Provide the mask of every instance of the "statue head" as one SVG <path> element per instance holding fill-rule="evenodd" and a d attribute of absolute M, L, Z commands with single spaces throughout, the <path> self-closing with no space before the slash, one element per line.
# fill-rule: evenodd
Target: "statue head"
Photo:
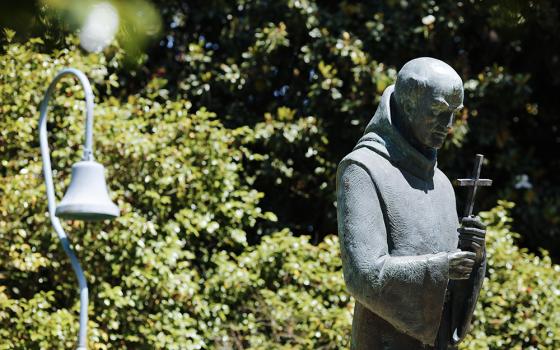
<path fill-rule="evenodd" d="M 398 73 L 393 96 L 397 108 L 401 123 L 407 131 L 407 135 L 414 138 L 413 143 L 418 144 L 426 148 L 437 149 L 441 148 L 445 139 L 451 128 L 455 113 L 463 107 L 463 84 L 461 79 L 454 69 L 444 62 L 433 58 L 423 57 L 407 62 Z"/>

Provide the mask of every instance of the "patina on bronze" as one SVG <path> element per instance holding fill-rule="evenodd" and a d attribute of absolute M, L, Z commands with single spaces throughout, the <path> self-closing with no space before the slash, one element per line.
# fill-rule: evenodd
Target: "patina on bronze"
<path fill-rule="evenodd" d="M 377 350 L 455 349 L 467 332 L 485 272 L 485 228 L 478 218 L 470 216 L 458 221 L 454 191 L 449 179 L 437 168 L 437 153 L 451 127 L 455 113 L 463 106 L 463 81 L 450 66 L 439 60 L 425 57 L 410 61 L 399 71 L 396 83 L 386 89 L 376 112 L 354 149 L 340 162 L 337 173 L 337 215 L 344 275 L 347 287 L 356 300 L 352 332 L 352 349 Z"/>

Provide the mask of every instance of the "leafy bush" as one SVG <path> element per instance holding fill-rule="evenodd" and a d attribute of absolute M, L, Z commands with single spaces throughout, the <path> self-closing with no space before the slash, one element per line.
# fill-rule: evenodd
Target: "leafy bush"
<path fill-rule="evenodd" d="M 218 312 L 202 293 L 205 278 L 216 267 L 215 256 L 219 251 L 240 252 L 247 246 L 246 233 L 259 220 L 274 219 L 274 215 L 262 212 L 257 204 L 262 195 L 248 186 L 243 179 L 241 161 L 245 154 L 234 141 L 248 130 L 226 130 L 213 114 L 204 110 L 190 111 L 189 101 L 169 101 L 161 97 L 166 91 L 147 86 L 145 95 L 130 96 L 123 102 L 109 97 L 96 105 L 95 146 L 97 161 L 107 165 L 109 185 L 123 213 L 112 223 L 90 223 L 68 222 L 65 226 L 84 265 L 91 285 L 91 348 L 130 348 L 144 346 L 160 348 L 201 347 Z M 0 86 L 3 114 L 0 135 L 2 173 L 0 206 L 2 214 L 0 225 L 0 256 L 3 275 L 0 314 L 0 330 L 1 348 L 68 348 L 73 344 L 76 333 L 76 281 L 48 221 L 38 142 L 38 105 L 47 84 L 58 70 L 69 65 L 82 69 L 99 85 L 117 85 L 115 76 L 107 75 L 107 64 L 118 64 L 118 60 L 108 61 L 101 55 L 81 56 L 75 46 L 49 55 L 40 53 L 41 43 L 37 40 L 24 45 L 9 44 L 0 62 L 0 70 L 6 78 Z M 60 194 L 68 181 L 71 164 L 78 159 L 83 129 L 83 94 L 80 87 L 65 80 L 58 88 L 49 117 L 50 138 L 56 187 Z"/>
<path fill-rule="evenodd" d="M 480 208 L 490 209 L 500 197 L 519 203 L 513 210 L 516 228 L 523 234 L 523 243 L 536 251 L 543 246 L 560 257 L 560 188 L 555 176 L 560 170 L 560 159 L 552 150 L 559 149 L 560 136 L 558 91 L 560 87 L 560 42 L 554 34 L 560 32 L 560 2 L 554 0 L 530 1 L 509 0 L 491 1 L 344 1 L 330 2 L 311 0 L 200 1 L 157 0 L 163 18 L 165 34 L 148 54 L 147 69 L 129 77 L 136 83 L 143 77 L 148 80 L 155 74 L 168 80 L 170 94 L 188 98 L 196 108 L 205 107 L 214 112 L 229 126 L 246 125 L 259 128 L 271 121 L 280 122 L 298 138 L 277 136 L 257 140 L 251 149 L 270 156 L 271 162 L 251 164 L 247 170 L 256 176 L 254 187 L 267 194 L 261 205 L 279 215 L 278 228 L 289 227 L 297 234 L 313 234 L 315 242 L 336 231 L 334 173 L 337 162 L 352 149 L 374 112 L 383 89 L 394 81 L 396 70 L 412 57 L 429 56 L 443 59 L 457 70 L 466 83 L 465 110 L 457 116 L 453 137 L 439 157 L 439 164 L 452 178 L 463 177 L 470 173 L 475 153 L 485 153 L 487 161 L 483 175 L 495 180 L 493 191 L 481 191 Z M 285 108 L 291 111 L 287 119 L 280 116 Z"/>
<path fill-rule="evenodd" d="M 337 238 L 329 235 L 319 245 L 311 245 L 307 236 L 295 237 L 285 229 L 252 242 L 277 217 L 261 209 L 259 202 L 264 195 L 254 189 L 244 167 L 249 162 L 271 163 L 264 156 L 248 151 L 246 143 L 271 139 L 300 140 L 303 136 L 289 127 L 293 110 L 279 109 L 255 128 L 225 128 L 215 115 L 201 107 L 195 111 L 188 100 L 170 98 L 163 82 L 155 78 L 138 93 L 121 98 L 105 97 L 97 100 L 94 137 L 97 160 L 106 165 L 109 187 L 123 214 L 113 222 L 83 224 L 71 221 L 63 223 L 85 268 L 91 294 L 89 348 L 94 349 L 318 349 L 348 348 L 353 302 L 344 288 Z M 118 87 L 119 77 L 108 72 L 120 65 L 121 52 L 114 46 L 110 55 L 81 55 L 70 37 L 67 48 L 46 54 L 41 40 L 6 45 L 0 59 L 1 128 L 0 133 L 0 241 L 0 349 L 66 349 L 75 346 L 78 312 L 76 280 L 48 220 L 37 135 L 38 105 L 48 82 L 60 68 L 71 65 L 85 71 L 98 90 L 109 91 Z M 502 202 L 483 216 L 490 225 L 488 232 L 489 269 L 472 334 L 463 347 L 467 349 L 491 349 L 516 348 L 555 349 L 560 347 L 560 285 L 556 277 L 560 271 L 543 251 L 542 259 L 514 246 L 515 235 L 509 231 L 511 203 Z M 59 86 L 49 114 L 49 131 L 56 187 L 60 195 L 68 182 L 71 163 L 79 159 L 83 122 L 83 92 L 66 78 Z M 296 120 L 308 134 L 322 140 L 314 119 Z"/>
<path fill-rule="evenodd" d="M 240 144 L 254 132 L 247 128 L 227 129 L 210 113 L 203 109 L 191 111 L 190 101 L 169 101 L 160 81 L 154 80 L 142 94 L 128 96 L 125 101 L 109 98 L 96 101 L 94 133 L 96 159 L 107 166 L 108 182 L 122 215 L 113 222 L 95 223 L 68 222 L 64 225 L 84 266 L 90 285 L 90 347 L 94 349 L 145 348 L 186 349 L 244 346 L 272 348 L 284 344 L 311 348 L 318 343 L 334 349 L 349 331 L 350 311 L 340 271 L 337 240 L 329 240 L 313 247 L 306 238 L 295 238 L 286 230 L 264 239 L 260 245 L 248 248 L 247 231 L 256 229 L 257 223 L 276 219 L 274 214 L 262 211 L 257 204 L 263 194 L 251 189 L 244 177 L 242 161 L 252 155 Z M 0 61 L 0 72 L 7 78 L 0 85 L 3 112 L 0 133 L 0 162 L 2 166 L 0 209 L 0 264 L 3 268 L 0 285 L 0 349 L 64 349 L 76 346 L 78 299 L 75 278 L 48 220 L 38 141 L 38 106 L 48 83 L 57 71 L 70 65 L 86 72 L 96 86 L 107 89 L 118 84 L 116 76 L 108 74 L 107 65 L 119 65 L 119 53 L 110 60 L 101 55 L 81 55 L 70 38 L 69 48 L 49 54 L 40 53 L 43 47 L 40 40 L 7 45 Z M 68 183 L 71 164 L 79 159 L 83 130 L 83 93 L 78 85 L 66 79 L 60 83 L 51 105 L 48 123 L 56 187 L 60 196 Z"/>
<path fill-rule="evenodd" d="M 464 349 L 556 349 L 560 347 L 560 281 L 558 277 L 560 272 L 560 265 L 553 264 L 546 251 L 541 251 L 541 256 L 537 256 L 517 247 L 514 242 L 520 235 L 510 231 L 511 218 L 509 212 L 514 206 L 512 202 L 499 201 L 497 206 L 491 210 L 480 214 L 488 226 L 487 253 L 489 257 L 487 274 L 477 307 L 473 329 L 465 341 Z"/>

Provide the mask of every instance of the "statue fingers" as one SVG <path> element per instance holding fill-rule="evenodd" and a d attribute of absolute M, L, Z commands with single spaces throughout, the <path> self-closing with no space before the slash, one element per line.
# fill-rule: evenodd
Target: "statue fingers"
<path fill-rule="evenodd" d="M 463 217 L 461 221 L 461 225 L 465 227 L 475 227 L 481 229 L 485 229 L 486 225 L 482 223 L 480 217 L 476 216 L 471 216 L 467 217 Z"/>
<path fill-rule="evenodd" d="M 456 269 L 465 268 L 471 268 L 474 266 L 476 253 L 472 252 L 468 252 L 474 256 L 472 257 L 464 257 L 456 259 L 450 261 L 450 268 Z"/>
<path fill-rule="evenodd" d="M 468 272 L 457 271 L 454 271 L 450 272 L 449 278 L 453 280 L 465 280 L 469 279 L 470 275 L 470 271 Z"/>
<path fill-rule="evenodd" d="M 470 241 L 475 242 L 482 245 L 485 243 L 485 237 L 477 235 L 475 235 L 468 233 L 464 233 L 466 234 L 460 234 L 459 237 L 459 242 L 466 242 Z"/>
<path fill-rule="evenodd" d="M 459 237 L 459 247 L 468 246 L 472 245 L 473 243 L 480 246 L 485 246 L 485 239 L 478 237 L 463 236 Z"/>
<path fill-rule="evenodd" d="M 465 231 L 459 234 L 459 247 L 462 247 L 466 245 L 469 246 L 473 244 L 474 243 L 477 245 L 481 246 L 485 246 L 485 236 L 480 234 L 480 232 Z"/>
<path fill-rule="evenodd" d="M 465 235 L 476 236 L 484 238 L 486 234 L 486 230 L 472 227 L 460 227 L 458 230 L 459 234 L 461 235 Z"/>
<path fill-rule="evenodd" d="M 466 259 L 474 261 L 476 254 L 472 252 L 468 251 L 461 251 L 457 253 L 457 257 L 461 260 L 462 260 Z"/>
<path fill-rule="evenodd" d="M 455 280 L 468 280 L 469 278 L 469 276 L 460 275 L 458 276 L 454 276 L 450 277 L 450 279 Z"/>
<path fill-rule="evenodd" d="M 465 240 L 460 242 L 460 246 L 462 249 L 471 251 L 477 253 L 481 250 L 483 243 L 484 242 L 480 243 L 473 240 Z"/>
<path fill-rule="evenodd" d="M 462 266 L 457 268 L 457 271 L 462 274 L 470 274 L 472 270 L 472 267 L 468 267 Z"/>
<path fill-rule="evenodd" d="M 449 253 L 448 258 L 449 256 L 449 263 L 450 269 L 455 269 L 462 266 L 470 266 L 474 265 L 475 259 L 477 254 L 473 252 L 469 251 L 458 251 Z"/>
<path fill-rule="evenodd" d="M 471 269 L 474 266 L 475 260 L 468 258 L 462 260 L 460 265 L 459 266 L 459 267 Z"/>

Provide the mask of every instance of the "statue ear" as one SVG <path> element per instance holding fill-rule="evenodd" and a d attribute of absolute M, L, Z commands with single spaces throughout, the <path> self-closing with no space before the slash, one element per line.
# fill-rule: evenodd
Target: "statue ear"
<path fill-rule="evenodd" d="M 408 75 L 400 78 L 398 76 L 395 88 L 395 95 L 397 104 L 404 115 L 402 116 L 410 122 L 417 112 L 420 105 L 424 99 L 424 95 L 426 90 L 427 81 L 416 75 Z"/>
<path fill-rule="evenodd" d="M 406 103 L 404 103 L 403 110 L 409 120 L 414 117 L 418 110 L 425 96 L 424 95 L 426 91 L 426 86 L 427 82 L 423 79 L 417 76 L 414 76 L 407 80 Z"/>
<path fill-rule="evenodd" d="M 412 99 L 410 95 L 410 98 L 406 98 L 404 102 L 402 107 L 405 117 L 410 122 L 412 118 L 417 104 L 417 100 L 413 98 Z"/>

